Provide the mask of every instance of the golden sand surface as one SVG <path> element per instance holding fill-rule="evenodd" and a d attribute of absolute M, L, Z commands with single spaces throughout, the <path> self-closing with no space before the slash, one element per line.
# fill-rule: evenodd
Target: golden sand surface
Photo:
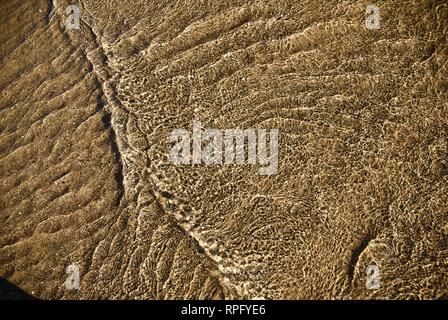
<path fill-rule="evenodd" d="M 284 1 L 212 0 L 84 0 L 80 1 L 0 0 L 0 276 L 35 297 L 49 299 L 434 299 L 448 299 L 448 45 L 448 4 L 435 0 L 378 2 L 382 28 L 374 30 L 365 27 L 366 9 L 371 1 L 294 0 Z M 169 160 L 172 130 L 191 129 L 195 120 L 205 128 L 228 129 L 278 129 L 278 171 L 272 175 L 259 175 L 259 165 L 175 165 Z M 75 264 L 80 270 L 80 290 L 70 290 L 65 286 L 67 266 Z M 376 265 L 381 274 L 379 290 L 366 289 L 366 267 Z M 68 29 L 66 7 L 75 4 L 80 12 L 80 29 Z"/>

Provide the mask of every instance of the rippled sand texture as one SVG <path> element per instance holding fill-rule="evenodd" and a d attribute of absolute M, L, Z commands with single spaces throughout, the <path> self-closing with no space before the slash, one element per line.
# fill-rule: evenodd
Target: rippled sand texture
<path fill-rule="evenodd" d="M 448 6 L 441 1 L 380 1 L 381 30 L 367 30 L 364 24 L 367 1 L 98 1 L 81 1 L 81 30 L 66 30 L 64 24 L 67 1 L 15 1 L 1 2 L 1 73 L 0 198 L 0 276 L 41 298 L 305 298 L 448 298 L 448 247 L 447 168 Z M 191 127 L 193 119 L 210 128 L 279 128 L 279 172 L 272 176 L 259 176 L 257 166 L 175 166 L 168 161 L 171 131 Z M 81 266 L 81 291 L 65 290 L 65 267 L 72 262 Z M 375 263 L 381 270 L 381 289 L 366 290 L 366 266 Z"/>

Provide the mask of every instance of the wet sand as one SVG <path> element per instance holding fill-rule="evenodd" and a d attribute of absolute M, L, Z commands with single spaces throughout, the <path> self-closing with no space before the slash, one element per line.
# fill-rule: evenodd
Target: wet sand
<path fill-rule="evenodd" d="M 0 151 L 0 276 L 37 298 L 58 299 L 210 299 L 259 298 L 282 299 L 363 299 L 446 298 L 448 290 L 447 129 L 447 6 L 437 1 L 417 1 L 411 7 L 405 0 L 380 2 L 381 29 L 369 31 L 364 24 L 367 1 L 168 1 L 80 1 L 80 29 L 67 30 L 65 9 L 71 2 L 32 1 L 1 2 Z M 257 165 L 175 165 L 169 161 L 171 131 L 178 129 L 192 130 L 192 121 L 199 121 L 204 128 L 279 129 L 278 172 L 269 176 L 259 175 Z M 80 266 L 81 290 L 69 290 L 64 286 L 67 265 Z M 366 289 L 366 267 L 376 265 L 381 274 L 379 290 Z"/>

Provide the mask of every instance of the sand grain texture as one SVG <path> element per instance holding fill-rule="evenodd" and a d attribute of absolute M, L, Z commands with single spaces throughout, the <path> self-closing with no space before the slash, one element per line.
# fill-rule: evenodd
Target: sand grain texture
<path fill-rule="evenodd" d="M 381 1 L 381 30 L 367 30 L 363 24 L 367 1 L 81 1 L 81 30 L 66 30 L 64 24 L 67 1 L 32 1 L 2 1 L 0 155 L 1 194 L 0 201 L 0 276 L 41 298 L 114 298 L 173 299 L 178 298 L 365 299 L 446 298 L 448 293 L 447 124 L 447 45 L 448 7 L 440 1 Z M 261 177 L 256 166 L 175 166 L 168 161 L 171 130 L 182 128 L 191 129 L 193 119 L 210 128 L 279 128 L 279 173 Z M 81 291 L 75 292 L 64 289 L 66 265 L 77 263 L 82 271 Z M 381 290 L 366 290 L 366 266 L 375 263 L 381 269 Z"/>

